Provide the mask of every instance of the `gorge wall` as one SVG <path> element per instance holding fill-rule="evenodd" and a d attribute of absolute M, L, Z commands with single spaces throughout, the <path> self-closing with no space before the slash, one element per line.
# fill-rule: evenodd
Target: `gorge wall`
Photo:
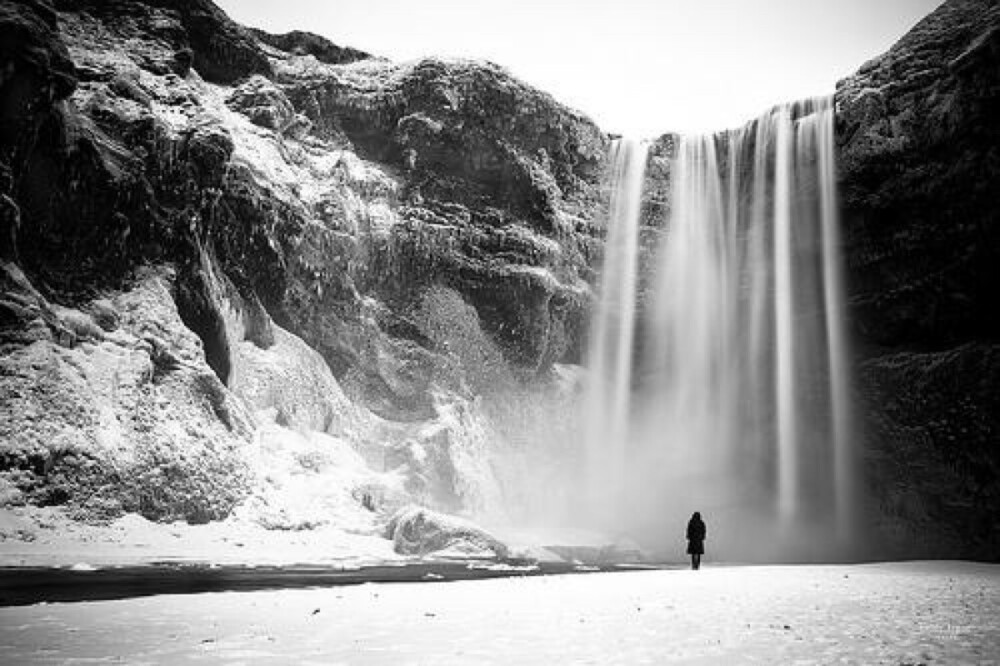
<path fill-rule="evenodd" d="M 544 382 L 553 361 L 578 354 L 592 255 L 599 250 L 600 228 L 594 220 L 607 138 L 588 120 L 486 63 L 433 60 L 398 65 L 303 34 L 268 36 L 238 27 L 210 2 L 69 1 L 4 3 L 0 9 L 2 48 L 3 274 L 0 445 L 4 501 L 69 504 L 83 519 L 128 510 L 161 519 L 209 520 L 224 517 L 253 491 L 251 454 L 261 446 L 262 423 L 300 434 L 336 437 L 380 471 L 413 465 L 406 492 L 450 509 L 479 506 L 477 483 L 463 478 L 460 448 L 488 437 L 474 398 L 512 383 Z M 470 466 L 488 466 L 486 455 L 467 455 Z"/>
<path fill-rule="evenodd" d="M 997 206 L 1000 178 L 1000 5 L 987 1 L 947 2 L 917 25 L 887 53 L 866 63 L 856 74 L 840 82 L 837 93 L 839 159 L 852 325 L 858 347 L 857 389 L 865 409 L 866 466 L 883 533 L 894 533 L 921 554 L 996 558 L 1000 552 L 1000 324 L 995 300 L 1000 280 L 1000 210 Z"/>
<path fill-rule="evenodd" d="M 488 63 L 434 59 L 397 64 L 303 33 L 272 35 L 238 26 L 207 0 L 20 0 L 0 8 L 0 503 L 62 504 L 86 521 L 135 510 L 152 519 L 218 520 L 248 507 L 269 527 L 300 527 L 327 522 L 371 527 L 384 512 L 413 499 L 450 511 L 488 512 L 497 509 L 511 471 L 490 458 L 500 441 L 512 458 L 528 455 L 539 433 L 524 414 L 561 400 L 571 365 L 580 363 L 606 224 L 608 136 L 586 118 Z M 917 552 L 916 535 L 934 533 L 927 554 L 1000 557 L 999 320 L 991 301 L 999 282 L 997 82 L 1000 14 L 991 1 L 948 1 L 888 52 L 842 82 L 836 96 L 850 301 L 865 418 L 866 466 L 878 531 L 905 553 Z M 674 137 L 667 135 L 650 149 L 643 242 L 653 247 L 663 217 Z M 268 479 L 266 471 L 291 461 L 310 473 L 317 494 L 304 498 Z M 359 473 L 318 489 L 345 464 Z"/>

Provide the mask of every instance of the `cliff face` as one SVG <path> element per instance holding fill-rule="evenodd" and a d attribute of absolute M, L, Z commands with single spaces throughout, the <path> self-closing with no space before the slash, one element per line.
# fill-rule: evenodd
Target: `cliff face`
<path fill-rule="evenodd" d="M 842 203 L 844 207 L 851 312 L 860 348 L 858 385 L 865 408 L 866 470 L 886 530 L 913 552 L 914 544 L 925 553 L 997 558 L 1000 548 L 1000 398 L 1000 315 L 995 303 L 1000 283 L 1000 121 L 1000 6 L 987 0 L 952 0 L 924 19 L 887 53 L 865 64 L 856 74 L 840 82 L 836 95 Z"/>
<path fill-rule="evenodd" d="M 433 60 L 396 65 L 304 33 L 276 36 L 247 31 L 208 2 L 58 0 L 5 3 L 0 9 L 0 160 L 3 177 L 0 411 L 0 456 L 5 500 L 71 504 L 84 517 L 133 509 L 153 518 L 222 518 L 255 487 L 246 463 L 268 428 L 338 437 L 385 469 L 387 455 L 406 476 L 408 496 L 451 508 L 482 504 L 490 491 L 465 478 L 489 460 L 462 453 L 490 436 L 473 396 L 502 383 L 544 379 L 552 362 L 574 357 L 586 307 L 590 261 L 602 231 L 594 216 L 607 139 L 590 121 L 487 63 Z M 398 496 L 394 482 L 375 480 L 376 496 Z M 170 475 L 156 486 L 142 475 Z"/>

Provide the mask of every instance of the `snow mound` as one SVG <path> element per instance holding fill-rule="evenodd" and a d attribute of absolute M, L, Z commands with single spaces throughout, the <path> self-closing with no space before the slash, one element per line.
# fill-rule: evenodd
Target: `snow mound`
<path fill-rule="evenodd" d="M 471 558 L 507 558 L 509 551 L 508 547 L 487 531 L 465 519 L 432 511 L 418 506 L 408 506 L 396 512 L 387 525 L 385 536 L 393 541 L 395 551 L 400 554 L 421 555 L 433 554 L 444 557 Z"/>

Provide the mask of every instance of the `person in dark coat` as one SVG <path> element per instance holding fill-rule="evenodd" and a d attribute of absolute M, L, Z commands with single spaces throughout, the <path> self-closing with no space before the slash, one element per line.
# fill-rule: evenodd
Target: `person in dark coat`
<path fill-rule="evenodd" d="M 698 570 L 700 566 L 701 557 L 704 553 L 704 543 L 706 536 L 706 526 L 701 517 L 700 512 L 694 512 L 687 526 L 687 532 L 686 534 L 688 542 L 687 553 L 691 555 L 692 567 L 693 570 Z"/>

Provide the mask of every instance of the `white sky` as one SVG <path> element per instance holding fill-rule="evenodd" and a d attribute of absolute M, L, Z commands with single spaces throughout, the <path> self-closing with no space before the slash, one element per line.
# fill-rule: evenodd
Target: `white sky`
<path fill-rule="evenodd" d="M 350 46 L 401 61 L 428 55 L 485 58 L 506 67 L 517 76 L 591 116 L 606 131 L 646 137 L 669 131 L 708 131 L 739 125 L 776 103 L 832 92 L 836 81 L 857 69 L 864 61 L 884 51 L 941 1 L 933 0 L 489 0 L 215 0 L 237 22 L 278 33 L 296 29 L 319 33 L 339 45 Z"/>

